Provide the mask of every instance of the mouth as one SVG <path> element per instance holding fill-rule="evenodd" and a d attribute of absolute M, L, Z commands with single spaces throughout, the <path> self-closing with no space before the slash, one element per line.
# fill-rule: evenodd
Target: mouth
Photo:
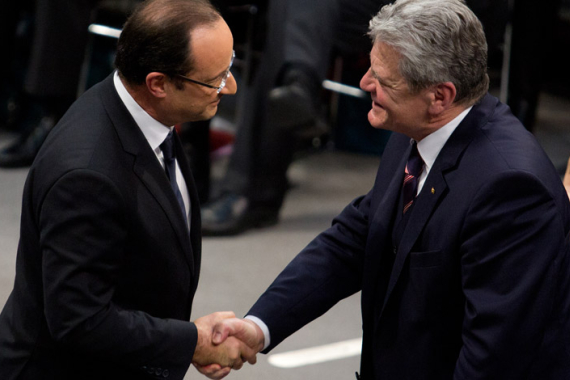
<path fill-rule="evenodd" d="M 373 107 L 373 108 L 377 107 L 375 108 L 382 108 L 383 110 L 383 106 L 379 103 L 373 99 L 372 101 Z"/>

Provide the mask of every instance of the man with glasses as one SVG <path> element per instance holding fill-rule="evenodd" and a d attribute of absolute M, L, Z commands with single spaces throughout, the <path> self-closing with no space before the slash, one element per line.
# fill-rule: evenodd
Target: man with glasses
<path fill-rule="evenodd" d="M 213 379 L 223 377 L 231 367 L 239 370 L 244 361 L 255 362 L 254 352 L 237 340 L 215 348 L 211 343 L 212 325 L 234 313 L 218 313 L 189 322 L 201 261 L 201 231 L 198 200 L 190 169 L 174 126 L 184 122 L 208 119 L 215 115 L 221 97 L 236 93 L 236 83 L 230 72 L 234 54 L 232 34 L 223 19 L 207 0 L 149 0 L 141 5 L 125 24 L 117 49 L 116 72 L 81 96 L 52 130 L 31 168 L 24 192 L 20 238 L 14 288 L 0 316 L 0 379 L 102 379 L 183 378 L 191 362 L 202 365 L 217 363 L 228 369 L 212 374 Z"/>

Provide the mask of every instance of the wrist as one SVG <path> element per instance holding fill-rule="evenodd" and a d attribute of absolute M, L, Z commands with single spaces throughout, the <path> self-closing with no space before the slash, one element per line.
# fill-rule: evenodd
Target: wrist
<path fill-rule="evenodd" d="M 263 331 L 257 323 L 253 320 L 249 318 L 244 318 L 244 322 L 249 324 L 254 329 L 256 338 L 256 346 L 251 348 L 253 348 L 259 352 L 263 350 L 265 346 L 265 335 Z"/>

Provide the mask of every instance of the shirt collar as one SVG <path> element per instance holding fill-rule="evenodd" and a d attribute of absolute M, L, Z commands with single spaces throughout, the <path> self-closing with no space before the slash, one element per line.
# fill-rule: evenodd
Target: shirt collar
<path fill-rule="evenodd" d="M 150 146 L 155 152 L 160 149 L 159 147 L 166 138 L 168 134 L 174 127 L 168 127 L 153 118 L 139 105 L 129 93 L 122 82 L 117 71 L 115 71 L 113 81 L 119 96 L 143 133 Z"/>
<path fill-rule="evenodd" d="M 429 172 L 441 150 L 457 127 L 470 111 L 472 107 L 469 107 L 462 112 L 451 121 L 439 129 L 424 138 L 417 144 L 418 150 L 426 166 L 425 167 L 426 172 Z"/>

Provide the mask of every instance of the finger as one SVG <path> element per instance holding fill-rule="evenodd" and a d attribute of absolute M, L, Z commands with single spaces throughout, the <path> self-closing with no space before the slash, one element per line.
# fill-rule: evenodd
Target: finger
<path fill-rule="evenodd" d="M 242 352 L 246 350 L 247 346 L 242 342 L 234 337 L 229 337 L 223 345 L 218 346 L 226 352 L 227 358 L 231 364 L 232 369 L 238 370 L 243 366 L 244 362 Z M 245 353 L 247 356 L 251 355 L 251 349 Z"/>
<path fill-rule="evenodd" d="M 257 359 L 256 355 L 254 355 L 252 356 L 248 358 L 247 357 L 247 362 L 252 365 L 255 365 L 257 361 Z"/>
<path fill-rule="evenodd" d="M 209 372 L 207 373 L 212 373 L 221 369 L 222 367 L 218 364 L 201 365 L 195 362 L 191 363 L 197 368 L 197 370 L 201 372 L 202 373 Z"/>
<path fill-rule="evenodd" d="M 256 364 L 257 359 L 256 357 L 257 351 L 248 346 L 247 344 L 241 343 L 240 346 L 240 352 L 242 360 L 247 362 L 252 365 Z"/>
<path fill-rule="evenodd" d="M 224 311 L 222 312 L 216 312 L 212 314 L 215 318 L 217 320 L 222 320 L 236 317 L 234 312 L 230 311 Z"/>
<path fill-rule="evenodd" d="M 221 379 L 226 376 L 231 372 L 231 367 L 222 367 L 216 364 L 209 365 L 205 366 L 201 366 L 196 363 L 193 363 L 197 370 L 202 374 L 211 379 Z"/>
<path fill-rule="evenodd" d="M 238 370 L 242 368 L 244 363 L 242 359 L 241 358 L 238 360 L 236 360 L 232 366 L 233 371 L 234 370 Z"/>
<path fill-rule="evenodd" d="M 217 380 L 221 379 L 225 377 L 231 372 L 231 368 L 227 367 L 224 367 L 217 371 L 212 374 L 212 375 L 208 377 L 215 380 Z"/>
<path fill-rule="evenodd" d="M 232 369 L 238 370 L 242 368 L 244 361 L 241 354 L 241 349 L 242 343 L 238 341 L 235 341 L 230 350 L 230 356 L 233 360 L 232 365 Z"/>

